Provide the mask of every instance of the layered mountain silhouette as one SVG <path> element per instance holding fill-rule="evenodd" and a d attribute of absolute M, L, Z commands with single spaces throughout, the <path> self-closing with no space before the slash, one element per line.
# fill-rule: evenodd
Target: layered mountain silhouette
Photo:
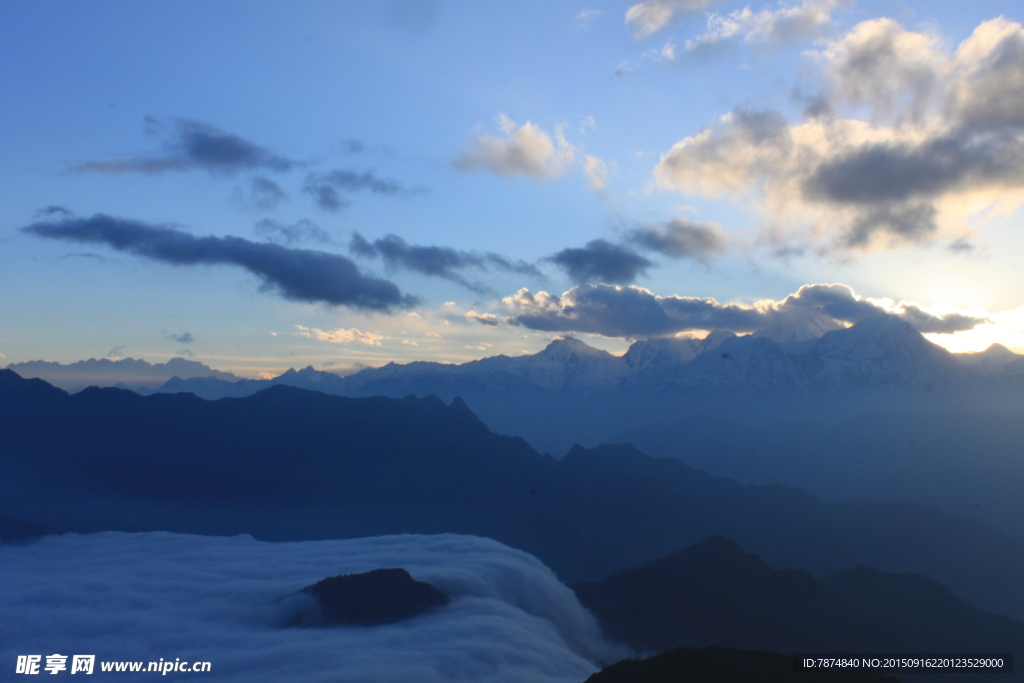
<path fill-rule="evenodd" d="M 89 386 L 115 386 L 143 393 L 152 392 L 173 378 L 185 380 L 199 378 L 212 378 L 222 382 L 234 382 L 242 379 L 231 373 L 215 370 L 199 362 L 176 357 L 164 363 L 151 364 L 143 360 L 127 358 L 117 360 L 103 359 L 90 359 L 67 364 L 39 360 L 9 364 L 7 368 L 26 378 L 40 378 L 53 385 L 72 392 L 79 391 Z"/>
<path fill-rule="evenodd" d="M 908 500 L 976 519 L 1013 535 L 1024 537 L 1024 425 L 1020 416 L 968 414 L 944 414 L 862 415 L 831 424 L 793 420 L 766 425 L 748 425 L 703 415 L 635 428 L 612 437 L 615 442 L 628 442 L 652 456 L 677 458 L 713 474 L 752 484 L 780 482 L 803 488 L 824 499 L 835 502 L 862 500 Z"/>
<path fill-rule="evenodd" d="M 713 477 L 674 459 L 653 459 L 629 446 L 576 447 L 560 461 L 539 454 L 520 439 L 495 435 L 459 399 L 448 405 L 438 398 L 347 398 L 279 385 L 246 398 L 206 401 L 188 394 L 140 396 L 120 389 L 89 389 L 73 395 L 5 370 L 0 377 L 0 510 L 14 518 L 56 531 L 159 530 L 212 534 L 248 533 L 271 540 L 359 537 L 384 534 L 454 532 L 488 536 L 536 555 L 568 581 L 597 580 L 715 535 L 733 539 L 774 567 L 794 567 L 820 577 L 863 564 L 890 572 L 922 574 L 940 582 L 979 607 L 1012 616 L 1024 616 L 1024 587 L 1019 580 L 1019 567 L 1024 565 L 1024 542 L 968 520 L 907 503 L 825 504 L 803 491 L 778 485 L 748 486 Z"/>

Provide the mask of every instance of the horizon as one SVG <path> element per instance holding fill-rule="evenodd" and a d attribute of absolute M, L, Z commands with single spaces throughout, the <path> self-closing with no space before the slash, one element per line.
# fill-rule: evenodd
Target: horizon
<path fill-rule="evenodd" d="M 320 372 L 325 372 L 344 377 L 366 370 L 376 369 L 391 364 L 403 365 L 420 360 L 390 360 L 377 365 L 361 364 L 338 368 L 332 364 L 324 365 L 318 368 L 313 364 L 290 366 L 286 368 L 273 370 L 264 370 L 254 375 L 246 375 L 232 372 L 238 378 L 263 380 L 274 379 L 290 372 L 299 372 L 310 369 Z M 546 349 L 552 344 L 559 341 L 576 340 L 593 349 L 604 351 L 616 358 L 623 358 L 632 346 L 637 343 L 650 341 L 659 337 L 631 340 L 625 350 L 611 351 L 592 344 L 574 334 L 551 338 L 544 347 L 536 351 L 517 354 L 509 354 L 493 353 L 480 359 L 504 355 L 511 358 L 534 355 Z M 130 361 L 147 363 L 151 366 L 164 365 L 174 360 L 198 362 L 211 370 L 219 372 L 230 372 L 232 371 L 206 364 L 196 357 L 173 356 L 167 360 L 155 362 L 129 356 L 92 358 L 57 364 L 64 368 L 79 363 L 101 362 L 116 363 L 120 361 Z M 952 351 L 955 355 L 970 355 L 988 352 L 994 347 L 1008 348 L 994 341 L 989 347 L 980 351 L 971 350 L 958 352 Z M 32 359 L 20 362 L 24 364 L 39 363 L 56 363 L 42 359 Z M 455 361 L 438 360 L 434 362 L 444 365 L 460 365 Z M 17 371 L 16 363 L 10 363 L 2 368 Z M 738 333 L 737 337 L 753 336 L 757 333 Z M 706 335 L 686 338 L 704 339 Z M 1024 355 L 1018 352 L 1010 351 L 1019 355 Z M 930 335 L 923 335 L 927 340 Z"/>

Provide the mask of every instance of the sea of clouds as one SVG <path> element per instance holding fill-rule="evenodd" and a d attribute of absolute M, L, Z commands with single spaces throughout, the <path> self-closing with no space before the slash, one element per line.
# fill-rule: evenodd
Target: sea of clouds
<path fill-rule="evenodd" d="M 0 622 L 0 669 L 14 674 L 18 654 L 54 655 L 95 654 L 98 679 L 238 681 L 312 682 L 496 682 L 579 683 L 600 667 L 631 653 L 603 639 L 597 621 L 537 558 L 489 539 L 456 535 L 401 535 L 358 539 L 283 543 L 260 542 L 248 536 L 210 537 L 168 533 L 107 533 L 48 536 L 26 545 L 0 545 L 0 600 L 5 615 Z M 367 627 L 291 628 L 282 626 L 295 606 L 295 592 L 325 577 L 382 567 L 405 567 L 415 579 L 431 583 L 453 598 L 449 605 L 396 624 Z M 211 661 L 211 673 L 100 673 L 99 661 L 156 660 Z"/>

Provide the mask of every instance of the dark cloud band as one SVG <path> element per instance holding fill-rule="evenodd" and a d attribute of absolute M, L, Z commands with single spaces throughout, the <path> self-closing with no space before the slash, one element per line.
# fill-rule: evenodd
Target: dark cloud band
<path fill-rule="evenodd" d="M 371 242 L 356 232 L 349 245 L 350 251 L 356 255 L 368 258 L 381 257 L 388 267 L 405 270 L 452 281 L 478 293 L 490 291 L 485 285 L 468 281 L 460 271 L 471 268 L 482 271 L 498 271 L 517 274 L 539 279 L 544 278 L 535 265 L 522 261 L 514 261 L 502 255 L 490 252 L 482 253 L 454 249 L 449 247 L 411 245 L 399 236 L 390 234 Z"/>
<path fill-rule="evenodd" d="M 363 310 L 382 311 L 415 305 L 417 298 L 402 294 L 397 286 L 389 281 L 363 275 L 351 260 L 343 256 L 320 251 L 289 248 L 275 244 L 254 242 L 238 237 L 198 237 L 176 229 L 150 225 L 140 221 L 121 219 L 102 214 L 97 214 L 89 218 L 65 218 L 55 221 L 34 223 L 21 230 L 26 233 L 46 238 L 90 244 L 100 244 L 145 258 L 178 266 L 201 265 L 232 265 L 241 267 L 263 280 L 261 289 L 276 292 L 287 300 L 340 305 Z"/>
<path fill-rule="evenodd" d="M 583 248 L 566 248 L 545 259 L 560 267 L 573 282 L 581 284 L 595 282 L 618 284 L 630 284 L 639 276 L 644 274 L 654 263 L 625 246 L 612 243 L 603 239 L 589 241 Z"/>
<path fill-rule="evenodd" d="M 173 171 L 205 170 L 209 172 L 231 174 L 239 171 L 252 170 L 288 171 L 297 166 L 296 162 L 276 155 L 256 144 L 206 123 L 185 119 L 174 119 L 168 122 L 146 117 L 147 131 L 163 140 L 164 154 L 147 155 L 102 161 L 91 161 L 78 165 L 74 170 L 81 172 L 123 173 L 127 172 L 148 173 L 158 173 Z"/>
<path fill-rule="evenodd" d="M 716 255 L 726 250 L 728 242 L 725 234 L 720 225 L 712 223 L 690 221 L 679 217 L 661 225 L 647 225 L 632 229 L 627 235 L 628 240 L 639 247 L 659 253 L 672 258 L 684 259 L 688 258 L 706 262 Z"/>
<path fill-rule="evenodd" d="M 305 180 L 304 191 L 312 196 L 319 208 L 329 211 L 337 211 L 343 209 L 350 203 L 343 195 L 363 191 L 386 196 L 401 196 L 426 192 L 426 189 L 408 187 L 397 180 L 379 177 L 372 170 L 359 173 L 348 170 L 337 169 L 324 173 L 310 173 Z"/>

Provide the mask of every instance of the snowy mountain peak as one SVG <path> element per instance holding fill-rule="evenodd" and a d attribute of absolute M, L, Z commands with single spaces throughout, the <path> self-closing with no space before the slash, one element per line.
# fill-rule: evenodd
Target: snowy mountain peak
<path fill-rule="evenodd" d="M 986 376 L 992 376 L 1007 372 L 1024 372 L 1024 356 L 1014 353 L 1001 344 L 996 343 L 989 346 L 986 350 L 981 352 L 957 354 L 957 358 L 967 367 Z"/>
<path fill-rule="evenodd" d="M 573 337 L 566 337 L 551 341 L 542 351 L 535 355 L 536 358 L 541 358 L 563 362 L 573 357 L 581 357 L 593 359 L 600 359 L 613 358 L 614 356 L 606 351 L 590 346 L 580 340 Z"/>
<path fill-rule="evenodd" d="M 816 346 L 819 351 L 834 355 L 856 358 L 874 357 L 886 353 L 910 354 L 930 352 L 941 349 L 927 340 L 907 322 L 891 315 L 882 315 L 864 320 L 850 327 L 828 333 L 822 336 Z"/>
<path fill-rule="evenodd" d="M 625 363 L 632 370 L 636 371 L 647 367 L 673 365 L 690 361 L 705 351 L 716 347 L 724 341 L 734 336 L 731 332 L 718 330 L 712 332 L 704 338 L 653 338 L 634 342 L 624 356 Z"/>

